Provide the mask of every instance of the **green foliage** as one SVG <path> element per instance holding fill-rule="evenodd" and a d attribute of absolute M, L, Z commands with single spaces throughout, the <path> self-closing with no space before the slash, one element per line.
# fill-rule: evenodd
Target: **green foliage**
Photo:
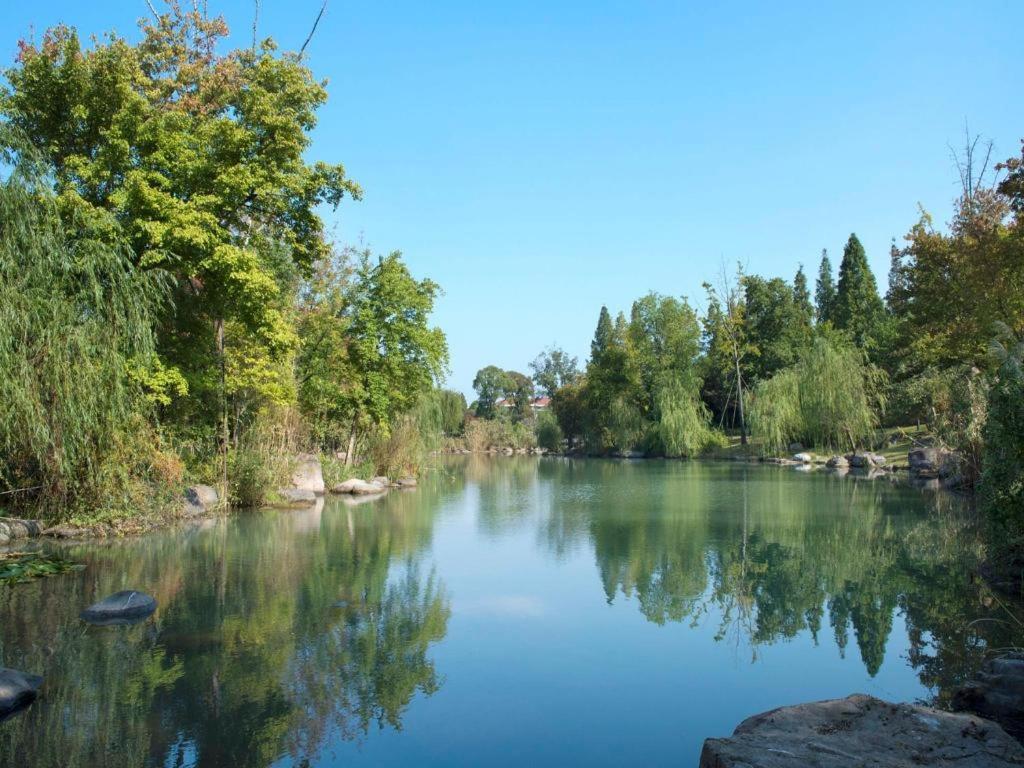
<path fill-rule="evenodd" d="M 139 380 L 154 366 L 152 316 L 163 299 L 159 274 L 141 272 L 133 266 L 129 249 L 122 243 L 106 244 L 87 237 L 75 218 L 66 229 L 61 220 L 54 197 L 20 168 L 0 188 L 0 349 L 0 480 L 5 488 L 35 488 L 43 506 L 67 511 L 81 503 L 103 504 L 101 476 L 106 460 L 121 439 L 134 428 L 133 415 L 146 409 Z"/>
<path fill-rule="evenodd" d="M 562 450 L 564 436 L 558 420 L 551 411 L 544 411 L 539 414 L 536 421 L 535 429 L 537 445 L 551 452 L 558 452 Z"/>
<path fill-rule="evenodd" d="M 231 451 L 228 458 L 228 500 L 232 506 L 247 508 L 259 507 L 266 501 L 276 486 L 277 472 L 273 462 L 263 453 L 253 449 L 245 448 Z"/>
<path fill-rule="evenodd" d="M 834 322 L 834 318 L 836 298 L 836 290 L 833 275 L 831 262 L 828 256 L 827 250 L 823 249 L 815 291 L 815 307 L 816 319 L 819 324 Z"/>
<path fill-rule="evenodd" d="M 539 389 L 546 395 L 551 397 L 561 388 L 574 384 L 580 377 L 577 359 L 568 355 L 564 350 L 553 346 L 540 354 L 530 365 L 533 375 L 533 379 Z"/>
<path fill-rule="evenodd" d="M 998 568 L 1015 568 L 1018 580 L 1021 573 L 1021 553 L 1024 549 L 1024 345 L 1007 326 L 1001 325 L 999 337 L 992 343 L 991 351 L 998 365 L 996 376 L 988 393 L 988 416 L 984 430 L 985 455 L 984 468 L 980 483 L 980 505 L 989 527 L 991 545 Z"/>
<path fill-rule="evenodd" d="M 745 296 L 745 337 L 748 345 L 747 366 L 748 378 L 751 383 L 769 378 L 779 370 L 795 363 L 802 350 L 810 340 L 811 326 L 803 308 L 796 303 L 794 290 L 780 278 L 766 279 L 752 274 L 742 278 Z"/>
<path fill-rule="evenodd" d="M 497 404 L 499 400 L 506 398 L 513 388 L 514 384 L 507 372 L 497 366 L 489 365 L 477 372 L 472 385 L 477 394 L 476 409 L 476 416 L 485 419 L 493 419 L 497 414 Z"/>
<path fill-rule="evenodd" d="M 678 382 L 672 382 L 662 387 L 657 397 L 658 419 L 656 429 L 659 452 L 668 457 L 693 456 L 719 444 L 718 435 L 709 425 L 710 413 L 692 390 L 688 390 Z"/>
<path fill-rule="evenodd" d="M 0 554 L 0 586 L 11 586 L 25 583 L 44 577 L 83 569 L 85 566 L 65 559 L 59 556 L 51 556 L 41 552 L 13 552 Z"/>
<path fill-rule="evenodd" d="M 861 446 L 871 437 L 878 421 L 877 412 L 882 404 L 880 400 L 878 374 L 866 361 L 863 353 L 837 334 L 819 334 L 794 366 L 781 372 L 755 389 L 751 411 L 751 421 L 755 434 L 761 436 L 767 449 L 774 452 L 785 451 L 789 443 L 795 441 L 824 448 L 853 448 Z"/>
<path fill-rule="evenodd" d="M 468 407 L 464 395 L 460 392 L 445 389 L 438 390 L 435 394 L 439 401 L 441 416 L 441 432 L 446 436 L 452 437 L 461 435 L 464 430 Z"/>
<path fill-rule="evenodd" d="M 865 250 L 855 234 L 851 234 L 845 247 L 839 273 L 839 278 L 832 321 L 836 328 L 847 331 L 857 345 L 863 347 L 869 344 L 884 316 L 884 305 L 878 293 L 876 282 L 867 260 Z"/>

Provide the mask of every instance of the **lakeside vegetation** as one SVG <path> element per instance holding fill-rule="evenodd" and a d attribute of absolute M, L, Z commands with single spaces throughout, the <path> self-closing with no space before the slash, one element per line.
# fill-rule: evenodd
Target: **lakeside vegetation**
<path fill-rule="evenodd" d="M 329 474 L 355 473 L 357 457 L 377 471 L 414 472 L 440 435 L 440 395 L 435 391 L 449 360 L 444 333 L 429 322 L 439 285 L 413 276 L 398 252 L 379 256 L 330 241 L 320 213 L 363 194 L 341 165 L 306 160 L 318 109 L 328 97 L 324 86 L 305 65 L 302 52 L 280 52 L 272 39 L 254 40 L 252 47 L 220 52 L 228 31 L 223 19 L 172 0 L 161 15 L 142 20 L 137 44 L 111 33 L 85 46 L 69 26 L 49 29 L 38 42 L 22 41 L 0 92 L 0 400 L 0 506 L 57 519 L 114 520 L 178 508 L 184 483 L 200 481 L 220 485 L 234 504 L 257 505 L 289 475 L 289 462 L 300 452 L 322 453 Z"/>
<path fill-rule="evenodd" d="M 234 505 L 259 506 L 287 476 L 296 454 L 318 453 L 329 476 L 415 473 L 430 454 L 443 448 L 568 451 L 599 455 L 695 456 L 728 450 L 730 440 L 777 455 L 797 445 L 826 452 L 877 450 L 879 430 L 921 425 L 957 464 L 950 472 L 965 489 L 976 485 L 1003 559 L 1013 563 L 1024 542 L 1024 459 L 1021 398 L 1024 319 L 1024 165 L 1016 156 L 994 166 L 980 141 L 969 139 L 958 161 L 962 188 L 949 227 L 937 227 L 926 212 L 892 251 L 887 293 L 883 298 L 857 235 L 846 240 L 837 272 L 823 250 L 813 291 L 802 264 L 790 280 L 724 268 L 705 288 L 701 313 L 685 298 L 651 293 L 634 301 L 628 314 L 601 307 L 586 364 L 552 346 L 521 372 L 487 365 L 475 377 L 476 403 L 441 388 L 449 359 L 446 338 L 429 320 L 441 286 L 412 274 L 398 252 L 381 255 L 331 242 L 320 214 L 363 195 L 341 164 L 307 160 L 317 116 L 328 95 L 299 52 L 281 52 L 271 38 L 224 52 L 225 20 L 171 0 L 164 13 L 141 21 L 138 43 L 112 34 L 83 46 L 75 29 L 61 26 L 22 44 L 0 92 L 0 320 L 0 493 L 5 510 L 37 509 L 50 519 L 118 520 L 177 508 L 184 483 L 217 483 Z"/>

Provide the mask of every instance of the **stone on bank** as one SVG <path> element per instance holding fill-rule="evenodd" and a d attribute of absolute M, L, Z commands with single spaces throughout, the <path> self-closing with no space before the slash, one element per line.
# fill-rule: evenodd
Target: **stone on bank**
<path fill-rule="evenodd" d="M 946 712 L 908 704 L 891 704 L 861 693 L 845 698 L 784 707 L 756 715 L 739 724 L 731 737 L 706 739 L 698 768 L 792 768 L 810 766 L 821 768 L 851 768 L 855 766 L 871 766 L 875 768 L 911 768 L 916 766 L 990 768 L 1004 768 L 1024 765 L 1024 748 L 996 723 L 970 715 Z"/>

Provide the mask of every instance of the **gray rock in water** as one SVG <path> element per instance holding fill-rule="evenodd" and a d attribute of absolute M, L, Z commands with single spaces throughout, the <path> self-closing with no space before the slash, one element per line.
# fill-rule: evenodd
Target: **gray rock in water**
<path fill-rule="evenodd" d="M 216 508 L 219 503 L 219 497 L 216 489 L 210 485 L 192 485 L 186 489 L 184 494 L 185 500 L 185 512 L 187 516 L 198 516 L 206 513 Z"/>
<path fill-rule="evenodd" d="M 831 457 L 826 463 L 827 467 L 835 469 L 840 468 L 849 468 L 849 461 L 843 456 L 837 455 Z"/>
<path fill-rule="evenodd" d="M 398 479 L 395 483 L 396 486 L 400 488 L 412 488 L 416 487 L 418 483 L 416 477 L 409 476 Z"/>
<path fill-rule="evenodd" d="M 154 598 L 142 592 L 131 590 L 123 590 L 108 597 L 88 608 L 80 614 L 81 618 L 91 624 L 99 626 L 134 624 L 147 618 L 155 611 L 157 604 Z"/>
<path fill-rule="evenodd" d="M 907 704 L 891 704 L 860 693 L 846 698 L 785 707 L 750 717 L 741 723 L 730 738 L 705 740 L 699 768 L 792 768 L 806 766 L 821 768 L 852 768 L 857 765 L 878 768 L 910 768 L 914 766 L 1001 768 L 1024 765 L 1024 749 L 996 723 L 976 717 Z"/>
<path fill-rule="evenodd" d="M 1016 653 L 987 661 L 975 680 L 958 689 L 953 695 L 952 706 L 955 710 L 968 711 L 996 721 L 1008 732 L 1020 740 L 1024 735 L 1024 654 Z"/>
<path fill-rule="evenodd" d="M 811 454 L 804 452 L 800 452 L 792 455 L 792 460 L 804 464 L 810 464 L 813 460 Z"/>
<path fill-rule="evenodd" d="M 268 506 L 287 507 L 306 507 L 315 505 L 317 500 L 317 494 L 310 490 L 291 488 L 282 488 L 277 491 L 279 499 L 271 502 Z"/>
<path fill-rule="evenodd" d="M 369 495 L 383 493 L 388 487 L 375 482 L 369 482 L 358 479 L 351 479 L 333 486 L 330 492 L 338 494 Z"/>
<path fill-rule="evenodd" d="M 0 721 L 25 708 L 34 701 L 43 682 L 42 677 L 7 668 L 0 668 Z"/>

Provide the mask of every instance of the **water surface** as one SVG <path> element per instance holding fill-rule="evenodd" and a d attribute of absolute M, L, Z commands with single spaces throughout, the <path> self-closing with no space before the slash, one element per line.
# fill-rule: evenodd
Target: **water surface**
<path fill-rule="evenodd" d="M 82 571 L 0 591 L 0 663 L 47 675 L 44 694 L 30 710 L 0 725 L 0 766 L 435 766 L 695 765 L 705 736 L 727 734 L 744 717 L 783 704 L 864 692 L 895 700 L 945 701 L 954 685 L 976 669 L 986 648 L 1009 644 L 1003 609 L 968 575 L 978 551 L 970 512 L 957 497 L 882 481 L 737 464 L 474 457 L 447 462 L 417 489 L 361 504 L 333 497 L 311 511 L 250 513 L 134 540 L 71 546 L 67 553 L 88 566 Z M 88 627 L 77 619 L 78 611 L 107 594 L 127 587 L 149 591 L 160 603 L 154 618 L 133 627 Z"/>

